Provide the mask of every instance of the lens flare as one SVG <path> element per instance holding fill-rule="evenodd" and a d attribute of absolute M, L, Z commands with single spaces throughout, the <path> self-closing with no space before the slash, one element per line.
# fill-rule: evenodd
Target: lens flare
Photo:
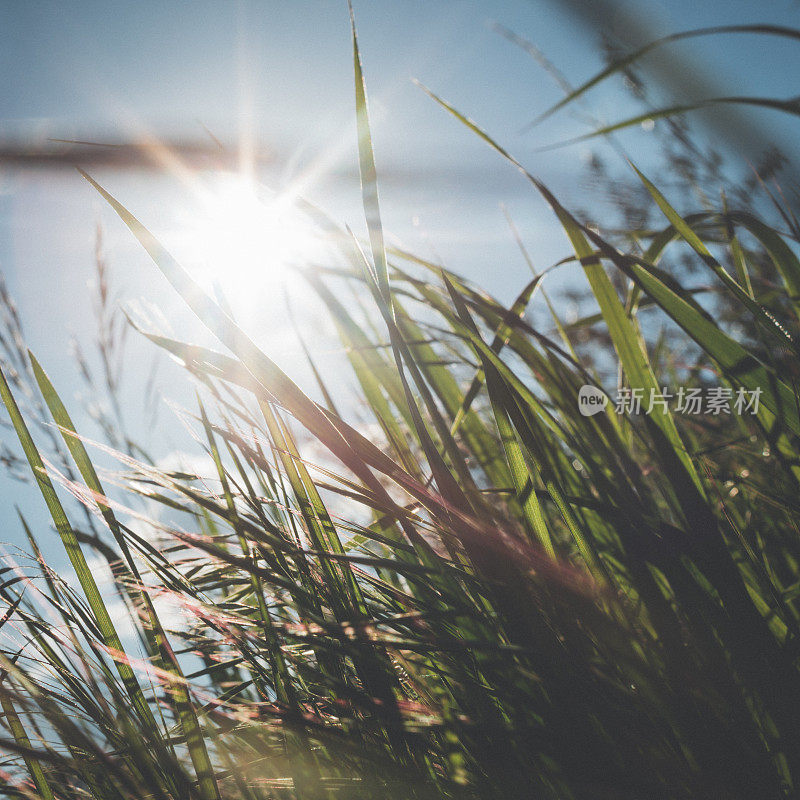
<path fill-rule="evenodd" d="M 263 300 L 265 290 L 284 284 L 292 266 L 316 262 L 324 252 L 323 239 L 317 228 L 297 209 L 294 197 L 281 194 L 271 194 L 253 181 L 240 177 L 230 176 L 201 191 L 197 208 L 193 209 L 182 231 L 192 262 L 196 265 L 195 276 L 207 289 L 218 285 L 231 301 Z"/>

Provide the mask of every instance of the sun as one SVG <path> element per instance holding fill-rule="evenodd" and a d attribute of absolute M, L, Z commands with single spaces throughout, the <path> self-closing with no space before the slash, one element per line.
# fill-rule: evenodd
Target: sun
<path fill-rule="evenodd" d="M 252 180 L 239 176 L 219 178 L 198 192 L 198 202 L 189 215 L 183 234 L 192 253 L 191 259 L 195 266 L 195 277 L 205 288 L 220 287 L 230 301 L 253 302 L 258 295 L 263 300 L 264 291 L 286 282 L 293 266 L 318 262 L 325 250 L 323 238 L 319 230 L 297 207 L 297 199 L 290 194 L 272 193 Z"/>

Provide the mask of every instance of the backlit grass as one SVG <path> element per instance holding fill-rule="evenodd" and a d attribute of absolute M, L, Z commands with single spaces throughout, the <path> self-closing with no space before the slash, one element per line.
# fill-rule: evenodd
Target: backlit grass
<path fill-rule="evenodd" d="M 113 444 L 124 484 L 106 491 L 85 442 L 42 365 L 23 351 L 0 372 L 0 392 L 25 457 L 79 582 L 70 586 L 43 563 L 37 541 L 52 533 L 28 530 L 32 561 L 2 567 L 3 625 L 17 646 L 0 654 L 1 748 L 9 754 L 1 780 L 7 797 L 185 800 L 288 798 L 765 798 L 794 796 L 800 784 L 800 608 L 798 348 L 800 278 L 795 217 L 786 201 L 776 203 L 785 224 L 777 228 L 748 208 L 726 203 L 683 216 L 644 174 L 635 172 L 662 220 L 654 231 L 628 231 L 641 245 L 625 250 L 580 220 L 472 121 L 435 96 L 441 106 L 498 152 L 498 168 L 519 167 L 552 211 L 552 233 L 572 249 L 567 262 L 586 276 L 597 314 L 569 327 L 553 312 L 553 336 L 532 327 L 525 314 L 546 281 L 536 274 L 509 308 L 458 275 L 384 244 L 363 76 L 354 32 L 356 106 L 367 243 L 310 208 L 340 255 L 336 265 L 307 265 L 302 276 L 327 309 L 349 361 L 369 428 L 337 408 L 337 387 L 320 382 L 318 403 L 301 390 L 126 208 L 87 175 L 185 302 L 220 342 L 218 351 L 145 332 L 155 345 L 177 358 L 200 388 L 193 426 L 212 475 L 159 470 L 135 444 Z M 617 414 L 613 402 L 591 417 L 578 413 L 578 392 L 587 383 L 613 395 L 617 386 L 577 357 L 575 336 L 597 329 L 598 360 L 619 368 L 620 386 L 647 391 L 678 386 L 760 391 L 757 415 Z M 35 419 L 16 405 L 29 374 L 57 427 L 63 464 L 45 464 Z M 113 614 L 84 553 L 92 545 L 112 563 L 122 614 Z M 674 251 L 688 252 L 708 284 L 702 300 L 663 265 Z M 714 317 L 721 302 L 738 309 L 743 333 L 735 335 Z M 656 315 L 682 349 L 652 347 Z M 135 521 L 143 508 L 162 508 L 148 523 L 161 539 L 143 537 Z M 102 544 L 86 534 L 85 510 L 102 533 Z M 371 309 L 365 318 L 351 290 Z"/>

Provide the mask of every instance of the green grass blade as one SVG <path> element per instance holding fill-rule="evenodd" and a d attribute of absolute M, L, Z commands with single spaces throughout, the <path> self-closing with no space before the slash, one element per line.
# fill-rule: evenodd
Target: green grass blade
<path fill-rule="evenodd" d="M 25 423 L 2 370 L 0 370 L 0 394 L 41 493 L 66 550 L 107 647 L 124 654 L 122 645 L 99 590 L 68 519 L 45 468 L 43 461 Z M 151 730 L 156 731 L 155 721 L 131 667 L 123 660 L 115 660 L 118 670 L 139 714 Z"/>
<path fill-rule="evenodd" d="M 760 391 L 760 405 L 764 406 L 794 433 L 800 436 L 800 417 L 797 406 L 797 398 L 793 390 L 782 381 L 751 353 L 721 330 L 718 326 L 675 291 L 660 280 L 643 264 L 634 259 L 626 259 L 598 235 L 587 229 L 586 234 L 597 244 L 604 256 L 640 285 L 643 290 L 679 325 L 687 332 L 720 367 L 731 382 L 750 391 Z"/>
<path fill-rule="evenodd" d="M 212 765 L 195 711 L 178 662 L 173 652 L 149 595 L 142 590 L 139 595 L 155 634 L 157 648 L 162 657 L 162 666 L 177 677 L 172 687 L 180 722 L 183 729 L 190 755 L 197 774 L 201 794 L 204 800 L 219 800 L 219 793 Z M 144 585 L 112 509 L 103 500 L 105 493 L 93 464 L 64 405 L 47 375 L 33 354 L 29 354 L 35 377 L 46 403 L 79 470 L 88 488 L 95 493 L 95 500 L 104 518 L 120 547 L 138 587 Z"/>
<path fill-rule="evenodd" d="M 12 700 L 4 688 L 0 686 L 0 703 L 7 722 L 16 743 L 25 751 L 32 751 L 32 746 Z M 43 800 L 55 800 L 54 795 L 40 762 L 35 756 L 24 753 L 23 757 L 36 789 Z"/>
<path fill-rule="evenodd" d="M 651 196 L 674 228 L 701 258 L 704 262 L 722 281 L 731 294 L 750 310 L 765 329 L 769 333 L 783 345 L 791 347 L 791 339 L 770 314 L 743 289 L 726 271 L 714 257 L 693 229 L 677 212 L 660 192 L 635 165 L 630 164 Z"/>
<path fill-rule="evenodd" d="M 624 371 L 630 382 L 632 388 L 643 388 L 646 396 L 649 391 L 659 392 L 660 389 L 634 323 L 628 315 L 600 261 L 575 220 L 543 185 L 536 181 L 537 187 L 554 210 L 566 232 L 579 258 L 604 318 Z M 701 494 L 703 490 L 699 476 L 678 431 L 671 413 L 667 412 L 648 417 L 664 434 L 670 447 Z"/>
<path fill-rule="evenodd" d="M 763 25 L 729 25 L 701 28 L 677 33 L 659 38 L 624 56 L 615 60 L 588 80 L 570 92 L 561 100 L 536 118 L 528 127 L 535 125 L 551 116 L 559 110 L 574 101 L 607 78 L 617 73 L 621 73 L 629 66 L 657 48 L 667 44 L 683 40 L 711 35 L 740 33 L 763 34 L 792 39 L 800 41 L 800 31 L 783 26 Z"/>
<path fill-rule="evenodd" d="M 677 104 L 635 115 L 615 123 L 607 125 L 589 133 L 564 141 L 538 148 L 536 152 L 545 152 L 570 146 L 600 137 L 647 122 L 679 115 L 694 111 L 717 106 L 736 105 L 780 111 L 791 116 L 800 116 L 800 103 L 796 98 L 782 99 L 747 96 L 724 96 L 704 99 L 696 102 L 681 104 Z"/>
<path fill-rule="evenodd" d="M 391 297 L 383 231 L 380 212 L 377 178 L 372 141 L 369 123 L 366 90 L 356 31 L 354 14 L 351 0 L 347 0 L 350 12 L 355 80 L 355 96 L 357 121 L 359 162 L 363 203 L 369 234 L 374 266 L 374 276 L 379 293 L 387 307 L 391 307 Z"/>

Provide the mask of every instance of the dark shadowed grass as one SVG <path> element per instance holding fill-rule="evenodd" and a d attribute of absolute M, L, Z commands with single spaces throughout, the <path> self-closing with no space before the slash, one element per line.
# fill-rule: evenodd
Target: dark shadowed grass
<path fill-rule="evenodd" d="M 546 278 L 536 275 L 508 308 L 456 274 L 384 245 L 365 91 L 354 31 L 357 118 L 368 248 L 311 208 L 341 253 L 338 265 L 309 265 L 301 272 L 333 320 L 372 426 L 358 428 L 333 406 L 339 392 L 314 369 L 325 404 L 315 402 L 252 341 L 225 307 L 209 296 L 129 211 L 89 177 L 184 300 L 224 347 L 219 351 L 146 332 L 151 341 L 180 361 L 200 389 L 193 425 L 208 470 L 201 474 L 161 470 L 122 435 L 109 446 L 85 442 L 41 365 L 23 352 L 0 373 L 0 395 L 80 584 L 72 587 L 44 564 L 36 539 L 50 533 L 28 531 L 33 560 L 1 567 L 7 650 L 0 654 L 5 791 L 8 797 L 182 798 L 741 798 L 795 796 L 800 778 L 800 674 L 797 669 L 800 581 L 797 348 L 800 271 L 794 234 L 762 222 L 748 208 L 721 208 L 682 216 L 644 175 L 636 173 L 664 220 L 657 230 L 632 232 L 643 246 L 626 251 L 582 223 L 535 178 L 522 170 L 553 211 L 553 234 L 566 237 L 596 299 L 596 314 L 570 327 L 554 316 L 555 339 L 530 325 L 525 314 Z M 625 388 L 660 391 L 664 385 L 761 391 L 758 414 L 617 414 L 612 403 L 591 417 L 578 412 L 578 392 L 586 384 L 612 392 L 605 375 L 582 364 L 571 337 L 600 324 L 608 338 L 597 338 Z M 29 369 L 62 440 L 60 463 L 45 462 L 34 415 L 16 405 Z M 704 300 L 658 264 L 674 248 L 689 249 L 710 282 Z M 644 309 L 672 325 L 685 347 L 672 353 L 654 346 L 638 320 Z M 118 598 L 102 592 L 83 552 L 89 543 L 111 562 Z M 714 319 L 714 297 L 738 307 L 746 335 L 736 335 Z M 97 448 L 116 457 L 121 469 L 108 495 L 92 460 Z M 440 104 L 521 170 L 520 164 L 468 119 L 440 99 Z M 373 304 L 367 319 L 352 301 L 350 289 Z"/>

